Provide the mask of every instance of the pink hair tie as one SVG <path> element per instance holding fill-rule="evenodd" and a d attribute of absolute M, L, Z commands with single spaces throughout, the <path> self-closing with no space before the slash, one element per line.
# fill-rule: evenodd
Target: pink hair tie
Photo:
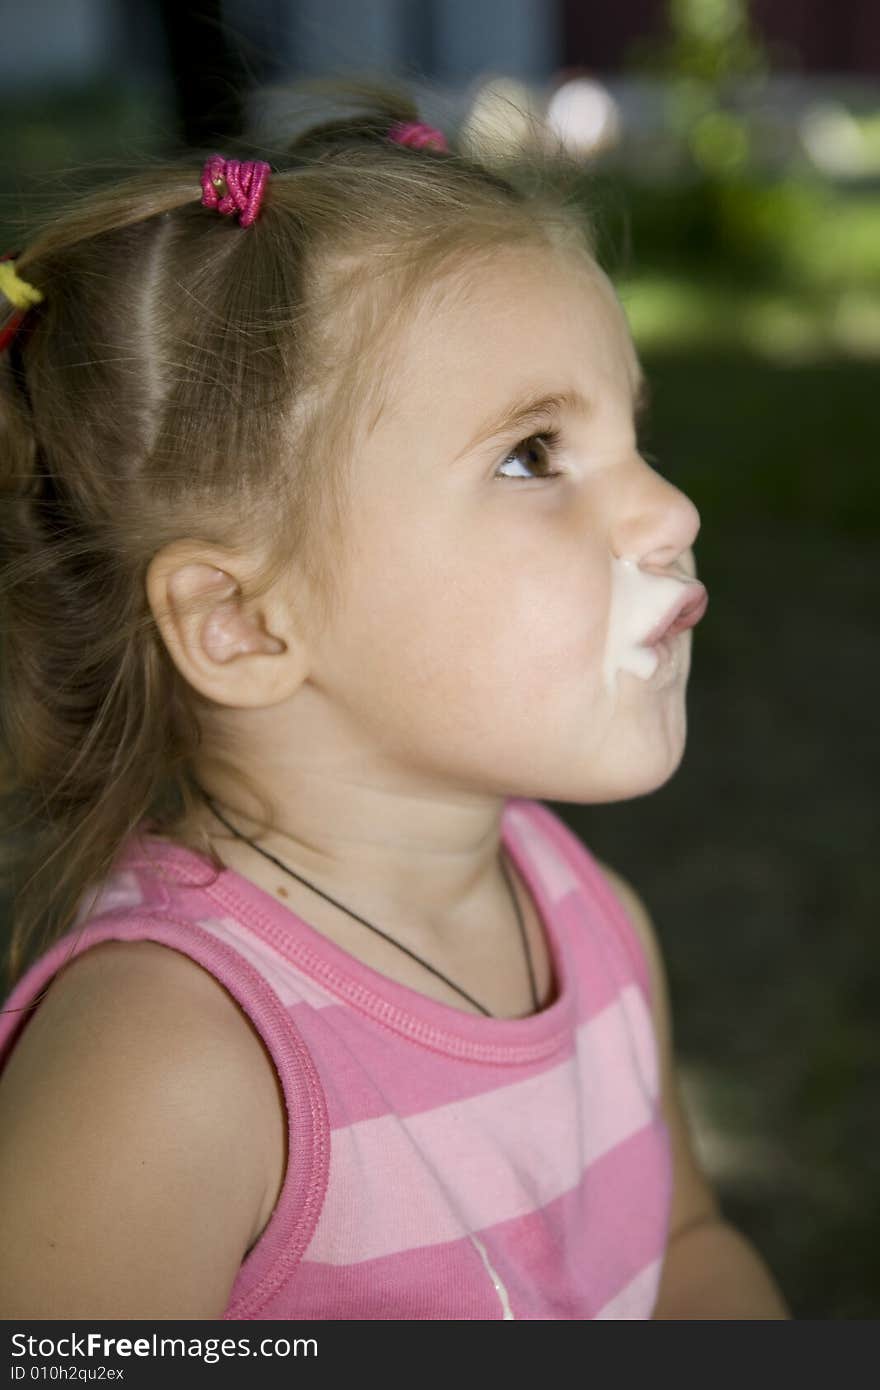
<path fill-rule="evenodd" d="M 423 122 L 396 122 L 389 128 L 388 138 L 394 142 L 417 149 L 430 148 L 445 152 L 449 152 L 449 147 L 443 132 Z"/>
<path fill-rule="evenodd" d="M 216 209 L 225 216 L 239 211 L 239 222 L 242 227 L 250 226 L 258 214 L 265 187 L 271 170 L 270 165 L 262 161 L 241 161 L 234 159 L 227 160 L 218 153 L 206 159 L 201 175 L 202 205 Z"/>

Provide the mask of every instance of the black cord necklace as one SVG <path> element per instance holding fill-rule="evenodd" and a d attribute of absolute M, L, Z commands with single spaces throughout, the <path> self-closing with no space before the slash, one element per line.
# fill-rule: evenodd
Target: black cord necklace
<path fill-rule="evenodd" d="M 213 799 L 196 783 L 198 790 L 211 809 L 213 813 L 232 834 L 252 847 L 276 865 L 334 905 L 403 951 L 465 998 L 485 1015 L 492 1018 L 492 1013 L 445 975 L 388 934 L 345 906 L 294 871 L 271 854 L 243 835 L 220 814 Z M 528 970 L 534 1011 L 538 1012 L 537 988 L 523 920 L 519 904 L 503 859 L 499 853 L 499 861 L 514 908 Z"/>

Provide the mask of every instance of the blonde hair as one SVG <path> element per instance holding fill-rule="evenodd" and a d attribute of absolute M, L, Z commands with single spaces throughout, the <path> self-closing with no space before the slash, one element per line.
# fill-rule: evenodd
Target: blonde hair
<path fill-rule="evenodd" d="M 154 833 L 175 839 L 199 803 L 192 767 L 200 741 L 198 699 L 169 656 L 146 598 L 145 574 L 153 555 L 184 536 L 261 557 L 248 596 L 264 594 L 294 564 L 308 594 L 307 622 L 321 625 L 332 613 L 344 572 L 345 479 L 362 420 L 374 416 L 388 388 L 392 344 L 415 306 L 440 283 L 450 292 L 500 247 L 528 243 L 591 255 L 590 229 L 576 203 L 579 173 L 561 151 L 532 153 L 503 172 L 450 144 L 449 152 L 407 149 L 386 139 L 390 123 L 420 119 L 408 89 L 388 81 L 352 77 L 301 81 L 292 91 L 338 113 L 307 125 L 280 151 L 257 151 L 274 165 L 259 216 L 247 229 L 201 206 L 200 157 L 162 161 L 70 200 L 39 228 L 16 262 L 16 271 L 44 295 L 0 364 L 0 833 L 6 845 L 0 870 L 13 904 L 7 987 L 80 917 L 85 890 L 99 891 L 123 842 L 146 819 Z M 194 846 L 222 868 L 206 837 Z"/>

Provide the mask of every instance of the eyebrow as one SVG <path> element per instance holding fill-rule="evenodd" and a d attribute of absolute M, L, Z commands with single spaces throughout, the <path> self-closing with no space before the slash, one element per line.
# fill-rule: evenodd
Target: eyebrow
<path fill-rule="evenodd" d="M 456 457 L 461 458 L 489 440 L 513 432 L 564 411 L 589 416 L 593 410 L 592 403 L 574 387 L 554 392 L 528 391 L 525 397 L 521 394 L 498 415 L 483 423 L 473 438 Z M 633 394 L 633 416 L 637 421 L 647 409 L 650 397 L 649 386 L 644 376 L 639 372 Z"/>

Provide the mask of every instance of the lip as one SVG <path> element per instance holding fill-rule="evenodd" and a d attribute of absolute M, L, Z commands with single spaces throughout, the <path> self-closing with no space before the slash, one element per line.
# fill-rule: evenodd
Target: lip
<path fill-rule="evenodd" d="M 666 616 L 642 641 L 641 645 L 654 646 L 663 640 L 695 626 L 705 614 L 708 604 L 708 594 L 704 585 L 698 581 L 688 584 L 685 592 Z"/>

